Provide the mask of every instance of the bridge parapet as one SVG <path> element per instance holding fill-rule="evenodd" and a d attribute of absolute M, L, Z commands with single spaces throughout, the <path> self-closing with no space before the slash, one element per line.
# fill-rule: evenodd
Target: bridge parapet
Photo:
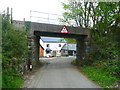
<path fill-rule="evenodd" d="M 39 31 L 40 32 L 47 32 L 58 33 L 62 33 L 60 32 L 63 26 L 64 25 L 59 25 L 49 24 L 41 23 L 31 22 L 30 26 L 30 30 L 32 30 L 29 32 Z M 68 34 L 82 35 L 89 35 L 89 30 L 85 28 L 78 27 L 66 26 L 68 30 Z M 16 27 L 21 28 L 25 26 L 25 25 L 24 21 L 20 21 L 14 20 L 13 23 Z"/>
<path fill-rule="evenodd" d="M 63 26 L 64 25 L 59 25 L 49 24 L 39 23 L 31 22 L 31 29 L 32 31 L 36 31 L 49 32 L 58 33 L 62 33 L 60 32 Z M 89 34 L 88 29 L 79 27 L 66 26 L 68 30 L 68 34 L 82 35 L 88 35 Z"/>

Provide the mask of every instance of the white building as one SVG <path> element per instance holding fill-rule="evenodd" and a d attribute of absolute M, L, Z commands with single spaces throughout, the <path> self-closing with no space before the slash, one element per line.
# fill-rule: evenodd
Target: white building
<path fill-rule="evenodd" d="M 39 50 L 41 54 L 38 55 L 46 57 L 49 53 L 49 56 L 51 54 L 53 56 L 61 56 L 61 52 L 60 52 L 62 48 L 65 44 L 67 42 L 62 42 L 58 40 L 52 40 L 40 39 L 40 50 Z"/>
<path fill-rule="evenodd" d="M 61 51 L 63 55 L 67 55 L 66 54 L 69 56 L 75 56 L 76 54 L 76 44 L 66 44 L 62 47 Z"/>
<path fill-rule="evenodd" d="M 49 39 L 51 38 L 46 39 L 42 38 L 40 40 L 40 48 L 39 52 L 40 52 L 39 56 L 43 57 L 56 56 L 66 56 L 71 55 L 72 56 L 76 55 L 76 44 L 67 44 L 65 41 L 63 42 L 59 40 Z"/>

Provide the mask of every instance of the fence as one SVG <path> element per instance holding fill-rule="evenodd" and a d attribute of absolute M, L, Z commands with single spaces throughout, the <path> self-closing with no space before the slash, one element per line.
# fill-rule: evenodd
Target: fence
<path fill-rule="evenodd" d="M 60 18 L 63 18 L 62 15 L 55 14 L 42 12 L 36 11 L 32 11 L 31 9 L 30 14 L 30 21 L 35 22 L 43 23 L 54 24 L 61 25 L 64 23 L 60 22 Z"/>

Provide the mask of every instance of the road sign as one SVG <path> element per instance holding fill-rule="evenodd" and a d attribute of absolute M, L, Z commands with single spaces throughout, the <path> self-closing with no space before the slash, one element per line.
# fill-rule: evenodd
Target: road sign
<path fill-rule="evenodd" d="M 90 46 L 86 46 L 85 49 L 86 50 L 90 50 L 92 48 Z"/>
<path fill-rule="evenodd" d="M 63 33 L 68 33 L 68 30 L 66 26 L 64 25 L 61 30 L 60 32 Z"/>

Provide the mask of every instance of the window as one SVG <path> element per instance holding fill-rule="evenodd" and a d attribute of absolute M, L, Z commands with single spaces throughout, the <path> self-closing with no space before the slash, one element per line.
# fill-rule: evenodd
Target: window
<path fill-rule="evenodd" d="M 59 44 L 59 47 L 61 47 L 61 44 Z"/>
<path fill-rule="evenodd" d="M 51 52 L 46 50 L 46 54 L 50 53 Z"/>
<path fill-rule="evenodd" d="M 49 44 L 47 44 L 47 47 L 49 47 Z"/>

